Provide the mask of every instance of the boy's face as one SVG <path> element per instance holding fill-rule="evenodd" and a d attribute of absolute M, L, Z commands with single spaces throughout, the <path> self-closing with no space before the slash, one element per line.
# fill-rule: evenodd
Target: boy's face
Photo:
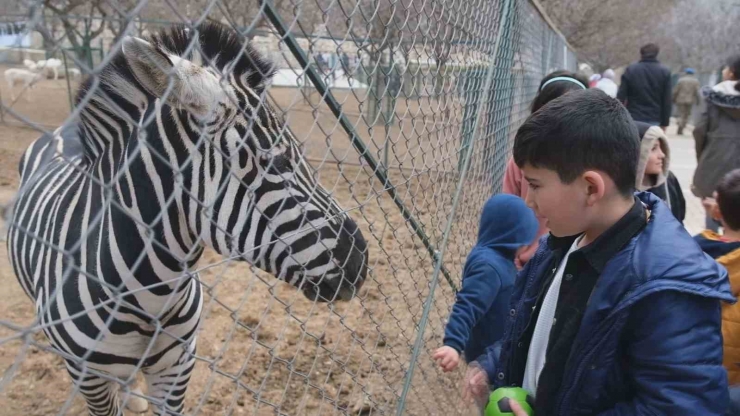
<path fill-rule="evenodd" d="M 589 220 L 590 211 L 587 203 L 588 193 L 588 186 L 580 177 L 570 184 L 563 183 L 555 171 L 542 168 L 535 168 L 527 164 L 522 169 L 525 179 L 530 187 L 526 199 L 527 205 L 534 210 L 537 215 L 546 219 L 552 234 L 557 237 L 571 236 L 584 232 Z"/>

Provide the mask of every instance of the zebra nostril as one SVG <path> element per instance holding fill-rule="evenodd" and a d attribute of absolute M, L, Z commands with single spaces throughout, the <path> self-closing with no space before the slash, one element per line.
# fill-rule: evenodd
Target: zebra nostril
<path fill-rule="evenodd" d="M 348 218 L 343 221 L 336 246 L 332 252 L 331 262 L 339 269 L 338 273 L 331 276 L 325 276 L 317 281 L 304 281 L 304 293 L 307 298 L 322 302 L 337 301 L 349 301 L 355 297 L 364 283 L 367 275 L 368 256 L 367 243 L 355 222 Z"/>
<path fill-rule="evenodd" d="M 347 217 L 343 222 L 334 256 L 335 260 L 339 263 L 343 272 L 342 285 L 352 286 L 355 292 L 360 289 L 366 277 L 367 272 L 368 256 L 367 242 L 354 221 Z M 336 288 L 341 291 L 341 287 Z"/>

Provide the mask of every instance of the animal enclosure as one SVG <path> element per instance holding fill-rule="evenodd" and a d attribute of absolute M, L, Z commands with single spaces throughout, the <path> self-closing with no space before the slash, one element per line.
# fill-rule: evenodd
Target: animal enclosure
<path fill-rule="evenodd" d="M 177 338 L 166 330 L 169 317 L 132 304 L 131 299 L 157 290 L 154 285 L 134 289 L 126 285 L 141 271 L 140 264 L 173 254 L 166 242 L 165 212 L 182 201 L 197 207 L 199 222 L 184 217 L 180 231 L 187 229 L 198 261 L 169 267 L 178 282 L 193 282 L 203 292 L 194 350 L 183 355 L 194 364 L 179 413 L 192 415 L 475 414 L 460 401 L 459 386 L 464 370 L 444 375 L 429 357 L 440 344 L 467 253 L 476 241 L 479 210 L 488 197 L 499 191 L 514 133 L 527 115 L 541 77 L 554 69 L 576 69 L 576 55 L 532 1 L 368 1 L 266 2 L 196 1 L 184 5 L 152 0 L 145 2 L 98 2 L 65 11 L 60 2 L 42 2 L 9 18 L 23 23 L 23 39 L 40 37 L 49 55 L 80 71 L 82 77 L 45 78 L 11 97 L 6 85 L 1 85 L 0 199 L 11 204 L 42 179 L 19 176 L 18 166 L 27 148 L 42 135 L 71 153 L 57 161 L 59 169 L 101 188 L 99 203 L 107 210 L 132 217 L 129 229 L 98 226 L 96 233 L 136 232 L 147 249 L 132 254 L 144 259 L 116 271 L 89 272 L 79 253 L 100 238 L 88 233 L 60 245 L 40 218 L 64 227 L 64 215 L 39 214 L 37 223 L 26 222 L 34 208 L 43 213 L 42 203 L 15 206 L 8 216 L 9 239 L 1 244 L 20 254 L 0 257 L 0 364 L 4 372 L 0 388 L 0 408 L 10 415 L 87 414 L 87 403 L 67 371 L 65 359 L 86 375 L 113 384 L 124 406 L 145 400 L 151 413 L 179 392 L 160 397 L 150 394 L 144 373 L 154 360 L 150 347 L 126 366 L 129 378 L 99 363 L 109 359 L 68 353 L 55 330 L 82 339 L 71 330 L 81 316 L 116 316 L 122 308 L 139 329 L 130 329 L 130 340 L 146 331 L 148 340 Z M 226 181 L 237 176 L 226 143 L 239 143 L 259 177 L 238 176 L 235 187 L 256 200 L 260 181 L 282 184 L 280 189 L 305 189 L 300 204 L 309 205 L 292 225 L 276 224 L 292 198 L 270 210 L 246 208 L 259 221 L 270 223 L 224 253 L 223 246 L 240 221 L 217 215 L 236 200 Z M 66 256 L 56 286 L 78 289 L 81 279 L 104 289 L 110 302 L 83 303 L 81 314 L 39 318 L 59 305 L 29 300 L 13 269 L 33 267 L 35 251 Z M 116 97 L 144 97 L 152 117 L 126 118 L 126 103 L 100 110 L 98 96 L 115 77 L 105 70 L 123 59 L 131 67 L 159 56 L 149 73 L 172 63 L 166 78 L 169 91 L 150 83 L 135 71 Z M 297 235 L 309 235 L 338 217 L 348 221 L 314 243 L 316 252 L 331 259 L 340 272 L 313 273 L 299 251 L 286 250 L 283 260 L 293 259 L 295 279 L 268 254 L 258 255 L 262 247 L 292 246 Z M 109 165 L 116 171 L 103 182 L 94 162 L 117 144 L 100 145 L 101 131 L 130 131 L 123 138 L 129 156 Z M 166 183 L 162 177 L 194 174 L 195 161 L 204 150 L 202 173 L 215 176 L 206 166 L 206 160 L 232 174 L 200 194 L 186 179 Z M 169 153 L 151 138 L 174 144 L 186 140 L 168 120 L 176 114 L 193 121 L 199 134 L 189 158 L 177 159 L 177 145 Z M 240 45 L 226 60 L 202 35 L 204 24 L 223 26 Z M 165 184 L 172 193 L 150 188 L 146 178 L 124 184 L 138 196 L 136 210 L 116 196 L 117 180 L 135 175 L 142 166 L 150 166 L 151 187 Z M 188 50 L 173 50 L 172 42 L 154 42 L 152 35 L 183 27 Z M 194 96 L 180 95 L 193 75 L 217 81 Z M 95 341 L 84 344 L 92 352 L 113 336 L 101 320 Z M 200 113 L 208 96 L 233 111 Z M 357 254 L 336 254 L 358 246 L 365 269 L 346 266 Z M 240 132 L 237 136 L 205 134 L 209 126 Z M 89 47 L 105 44 L 102 59 L 89 60 Z M 309 231 L 306 225 L 309 211 L 321 213 Z M 160 216 L 146 217 L 152 206 L 164 206 Z M 22 62 L 6 62 L 0 69 L 24 68 Z M 242 86 L 264 76 L 264 86 L 251 85 L 242 92 Z M 343 241 L 349 221 L 358 227 Z M 110 275 L 118 275 L 125 284 L 111 284 Z M 61 126 L 75 134 L 55 136 Z M 90 148 L 69 150 L 77 141 Z M 264 66 L 255 64 L 258 55 L 266 59 Z M 244 52 L 249 41 L 256 54 Z"/>

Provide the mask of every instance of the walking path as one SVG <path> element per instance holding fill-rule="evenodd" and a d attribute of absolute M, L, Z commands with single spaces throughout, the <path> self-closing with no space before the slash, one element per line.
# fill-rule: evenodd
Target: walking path
<path fill-rule="evenodd" d="M 695 235 L 704 229 L 705 216 L 700 200 L 691 193 L 690 186 L 697 163 L 692 133 L 692 125 L 686 128 L 683 136 L 676 135 L 677 129 L 676 120 L 672 118 L 671 125 L 667 132 L 671 150 L 671 156 L 670 169 L 677 177 L 682 187 L 686 201 L 686 216 L 684 224 L 691 235 Z"/>

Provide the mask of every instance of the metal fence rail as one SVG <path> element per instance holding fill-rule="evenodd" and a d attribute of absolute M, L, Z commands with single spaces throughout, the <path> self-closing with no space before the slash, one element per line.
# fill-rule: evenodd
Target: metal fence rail
<path fill-rule="evenodd" d="M 519 0 L 263 0 L 251 2 L 199 0 L 176 4 L 165 0 L 85 2 L 44 0 L 9 11 L 3 19 L 13 30 L 0 33 L 0 66 L 42 74 L 30 85 L 1 86 L 0 159 L 0 202 L 7 204 L 9 261 L 0 262 L 0 278 L 7 293 L 0 295 L 0 407 L 12 414 L 84 414 L 87 378 L 112 383 L 126 406 L 168 406 L 171 414 L 227 415 L 246 414 L 475 414 L 476 410 L 460 401 L 461 370 L 445 375 L 434 365 L 430 354 L 442 344 L 445 323 L 459 289 L 464 261 L 476 240 L 480 207 L 500 189 L 514 134 L 527 115 L 541 77 L 556 69 L 577 69 L 577 56 L 534 2 Z M 183 23 L 193 34 L 184 53 L 159 48 L 157 65 L 190 65 L 187 72 L 170 73 L 162 90 L 133 72 L 136 81 L 123 83 L 110 73 L 112 62 L 120 62 L 122 44 L 137 48 L 132 38 L 144 38 Z M 152 381 L 159 344 L 168 338 L 184 351 L 182 361 L 195 363 L 179 409 L 180 387 L 159 395 Z M 201 290 L 203 307 L 189 319 L 201 318 L 195 333 L 183 334 L 171 327 L 174 305 L 180 305 L 189 283 Z M 34 163 L 36 175 L 20 179 L 16 169 L 27 147 L 40 136 L 63 154 Z M 232 44 L 211 45 L 200 37 L 203 22 L 221 23 L 240 45 L 232 65 L 221 65 L 215 49 L 228 56 Z M 50 159 L 57 170 L 90 184 L 67 195 L 94 195 L 87 205 L 54 193 L 71 185 L 46 171 Z M 247 42 L 269 63 L 267 87 L 244 93 L 241 89 L 262 70 L 245 50 Z M 105 90 L 133 100 L 144 96 L 140 118 L 134 104 L 100 108 Z M 178 101 L 182 81 L 199 75 L 218 80 Z M 293 191 L 283 202 L 260 206 L 265 182 L 278 183 L 272 192 Z M 90 258 L 123 258 L 113 266 L 90 267 Z M 358 233 L 346 237 L 347 224 L 321 231 L 344 218 L 357 225 Z M 53 80 L 47 58 L 60 59 L 62 76 Z M 126 53 L 126 66 L 152 55 Z M 92 325 L 97 336 L 87 339 L 77 325 Z M 219 106 L 200 114 L 204 105 L 223 96 Z M 162 287 L 174 282 L 181 288 L 163 296 Z M 251 65 L 250 75 L 236 81 L 242 67 Z M 60 258 L 57 268 L 41 267 L 51 258 Z M 75 369 L 77 385 L 67 373 L 65 361 Z M 118 215 L 123 227 L 106 220 L 106 215 Z M 366 274 L 349 263 L 365 260 Z M 181 368 L 172 378 L 180 380 L 191 371 Z M 193 335 L 197 333 L 197 349 L 187 349 Z M 310 293 L 318 293 L 332 302 L 318 302 Z M 59 239 L 60 232 L 74 232 L 75 238 Z M 194 185 L 190 174 L 206 178 Z M 111 238 L 124 244 L 98 244 Z M 243 163 L 257 174 L 242 173 Z M 358 232 L 368 245 L 363 251 Z"/>

